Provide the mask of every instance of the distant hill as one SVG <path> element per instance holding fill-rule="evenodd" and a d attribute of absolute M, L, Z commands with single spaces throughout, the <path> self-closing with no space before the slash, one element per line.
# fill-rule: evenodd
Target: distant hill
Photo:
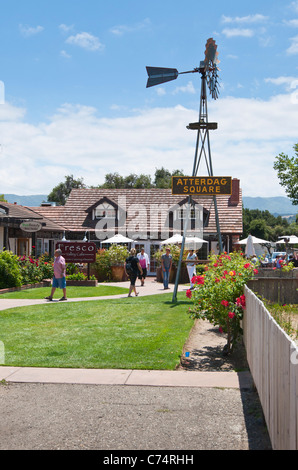
<path fill-rule="evenodd" d="M 286 197 L 243 197 L 243 204 L 244 208 L 251 209 L 258 209 L 262 211 L 267 210 L 274 215 L 296 215 L 298 211 L 298 206 L 292 205 L 291 201 Z"/>
<path fill-rule="evenodd" d="M 4 198 L 10 203 L 16 203 L 20 205 L 31 207 L 36 207 L 40 206 L 42 202 L 46 202 L 47 200 L 47 195 L 33 195 L 23 196 L 12 194 L 4 194 Z"/>
<path fill-rule="evenodd" d="M 293 206 L 290 200 L 286 197 L 243 197 L 243 204 L 244 208 L 251 209 L 258 209 L 262 211 L 268 210 L 271 213 L 275 215 L 296 215 L 298 212 L 298 206 Z M 7 201 L 11 203 L 15 202 L 18 204 L 31 207 L 36 207 L 40 206 L 42 202 L 47 202 L 47 195 L 33 195 L 23 196 L 12 194 L 5 194 L 4 196 Z"/>

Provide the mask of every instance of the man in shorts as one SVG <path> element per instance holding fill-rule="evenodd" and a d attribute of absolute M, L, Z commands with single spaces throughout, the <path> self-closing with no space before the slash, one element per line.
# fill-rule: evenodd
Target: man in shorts
<path fill-rule="evenodd" d="M 55 259 L 54 262 L 54 274 L 52 282 L 52 287 L 50 296 L 46 297 L 47 300 L 51 301 L 53 300 L 53 296 L 56 289 L 57 288 L 59 288 L 63 290 L 63 297 L 58 300 L 61 301 L 67 300 L 66 295 L 66 269 L 65 260 L 60 249 L 57 249 L 54 254 Z"/>

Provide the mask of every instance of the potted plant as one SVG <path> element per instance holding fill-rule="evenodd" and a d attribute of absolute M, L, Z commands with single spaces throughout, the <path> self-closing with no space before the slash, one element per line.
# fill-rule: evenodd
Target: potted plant
<path fill-rule="evenodd" d="M 94 273 L 99 282 L 110 281 L 111 279 L 111 263 L 108 251 L 102 248 L 97 250 L 95 263 L 91 263 L 91 273 Z"/>
<path fill-rule="evenodd" d="M 124 265 L 125 261 L 129 254 L 126 246 L 117 244 L 112 244 L 108 251 L 108 255 L 110 262 L 111 267 L 112 279 L 115 281 L 121 281 L 125 279 L 125 274 Z"/>

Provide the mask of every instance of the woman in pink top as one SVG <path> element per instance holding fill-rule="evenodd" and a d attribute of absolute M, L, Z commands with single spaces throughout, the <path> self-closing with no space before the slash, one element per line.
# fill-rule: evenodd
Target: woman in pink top
<path fill-rule="evenodd" d="M 52 288 L 50 296 L 46 297 L 46 299 L 51 301 L 53 300 L 53 296 L 56 289 L 57 288 L 61 288 L 63 291 L 63 297 L 58 300 L 62 301 L 67 300 L 66 295 L 66 269 L 65 260 L 60 249 L 57 249 L 54 254 L 55 258 L 54 263 L 53 269 L 54 267 L 54 276 L 52 282 Z"/>

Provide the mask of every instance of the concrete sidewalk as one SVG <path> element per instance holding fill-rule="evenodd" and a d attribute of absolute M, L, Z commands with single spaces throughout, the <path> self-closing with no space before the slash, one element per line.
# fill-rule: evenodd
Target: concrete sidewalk
<path fill-rule="evenodd" d="M 0 369 L 0 381 L 4 380 L 8 383 L 30 383 L 73 384 L 106 385 L 123 385 L 127 386 L 132 385 L 172 387 L 203 387 L 208 388 L 217 387 L 243 389 L 248 389 L 252 388 L 252 379 L 249 371 L 239 372 L 204 372 L 175 370 L 175 371 L 108 369 L 76 369 L 54 368 L 16 367 L 2 366 Z"/>

